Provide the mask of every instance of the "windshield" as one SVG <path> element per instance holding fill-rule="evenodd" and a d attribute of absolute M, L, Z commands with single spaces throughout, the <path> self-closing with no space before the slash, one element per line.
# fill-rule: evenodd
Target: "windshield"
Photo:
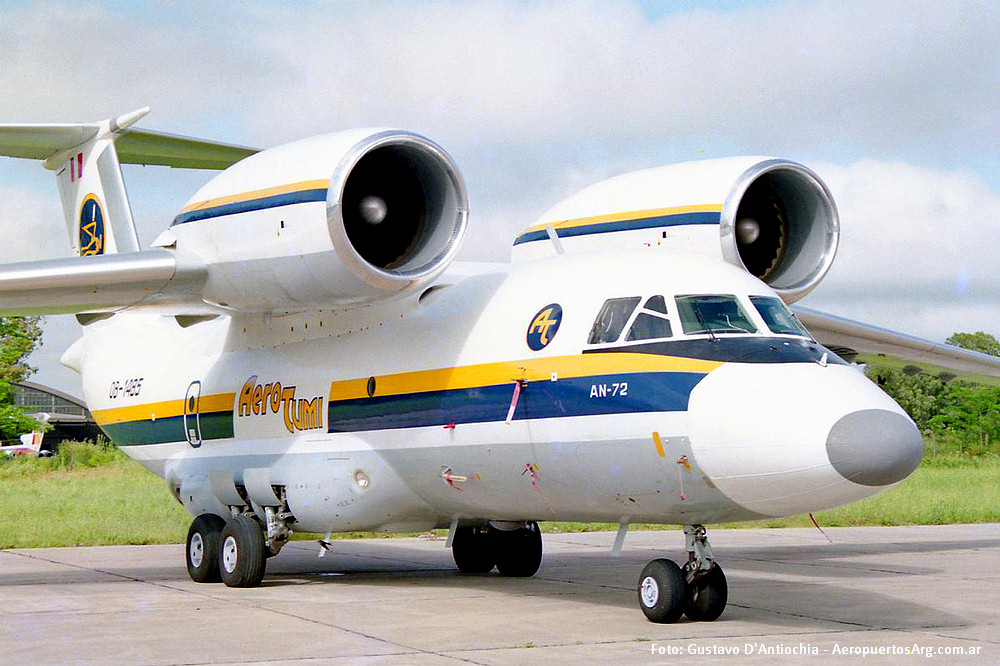
<path fill-rule="evenodd" d="M 779 298 L 766 296 L 751 296 L 750 300 L 762 317 L 770 330 L 776 334 L 785 334 L 812 338 L 808 332 Z"/>
<path fill-rule="evenodd" d="M 758 329 L 751 321 L 735 296 L 729 295 L 684 295 L 675 298 L 684 334 L 698 334 L 702 333 L 721 334 L 755 333 Z"/>

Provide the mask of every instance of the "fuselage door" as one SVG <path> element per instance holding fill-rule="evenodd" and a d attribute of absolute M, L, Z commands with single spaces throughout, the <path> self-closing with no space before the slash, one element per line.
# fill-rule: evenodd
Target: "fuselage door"
<path fill-rule="evenodd" d="M 187 441 L 192 447 L 196 448 L 200 446 L 202 441 L 200 426 L 199 408 L 201 387 L 201 381 L 193 381 L 188 387 L 184 401 L 183 425 Z"/>

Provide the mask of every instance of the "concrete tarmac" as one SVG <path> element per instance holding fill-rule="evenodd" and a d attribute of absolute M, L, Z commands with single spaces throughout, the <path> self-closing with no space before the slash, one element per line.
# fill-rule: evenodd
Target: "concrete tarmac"
<path fill-rule="evenodd" d="M 637 606 L 637 576 L 647 561 L 662 556 L 684 561 L 682 531 L 630 532 L 620 558 L 610 555 L 615 533 L 545 535 L 543 566 L 533 579 L 504 579 L 495 574 L 468 577 L 458 573 L 442 538 L 410 538 L 337 541 L 324 559 L 314 542 L 293 542 L 270 562 L 262 587 L 248 590 L 194 583 L 187 577 L 181 545 L 0 550 L 0 664 L 353 664 L 453 664 L 594 663 L 643 664 L 688 661 L 738 663 L 803 662 L 912 663 L 916 657 L 949 664 L 1000 663 L 1000 524 L 928 527 L 827 528 L 832 544 L 816 529 L 708 530 L 712 547 L 729 580 L 729 606 L 716 622 L 655 625 L 646 621 Z"/>

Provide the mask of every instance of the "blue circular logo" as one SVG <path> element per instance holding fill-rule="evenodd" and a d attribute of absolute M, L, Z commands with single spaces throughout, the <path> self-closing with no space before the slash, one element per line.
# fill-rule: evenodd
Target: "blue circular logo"
<path fill-rule="evenodd" d="M 542 308 L 533 318 L 528 327 L 526 338 L 527 345 L 534 351 L 539 351 L 548 345 L 554 337 L 560 325 L 562 316 L 562 307 L 555 302 Z"/>
<path fill-rule="evenodd" d="M 103 254 L 105 249 L 105 223 L 103 210 L 96 196 L 89 193 L 84 199 L 81 207 L 79 219 L 79 238 L 80 256 L 91 256 Z"/>

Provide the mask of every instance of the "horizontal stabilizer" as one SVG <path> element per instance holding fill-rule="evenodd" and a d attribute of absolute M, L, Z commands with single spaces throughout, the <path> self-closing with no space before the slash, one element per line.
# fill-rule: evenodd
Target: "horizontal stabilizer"
<path fill-rule="evenodd" d="M 877 353 L 896 357 L 916 363 L 926 363 L 956 371 L 994 376 L 1000 376 L 1000 358 L 985 354 L 923 339 L 821 312 L 796 305 L 791 308 L 817 341 L 837 352 Z"/>
<path fill-rule="evenodd" d="M 0 266 L 0 315 L 41 314 L 55 314 L 116 311 L 137 306 L 158 306 L 170 309 L 170 313 L 217 313 L 221 309 L 205 304 L 201 298 L 201 288 L 206 276 L 206 268 L 197 258 L 165 249 L 153 249 L 140 252 L 17 263 Z"/>
<path fill-rule="evenodd" d="M 97 135 L 99 127 L 92 124 L 5 124 L 0 126 L 0 154 L 11 157 L 44 160 L 55 153 L 66 150 L 82 144 Z"/>
<path fill-rule="evenodd" d="M 223 169 L 257 152 L 257 149 L 154 131 L 128 128 L 128 124 L 140 111 L 111 120 L 110 132 L 117 134 L 116 147 L 120 163 L 169 166 L 178 168 Z M 102 131 L 102 123 L 68 123 L 64 124 L 0 124 L 0 155 L 48 161 L 46 166 L 54 170 L 63 167 L 62 154 L 93 139 Z"/>
<path fill-rule="evenodd" d="M 132 129 L 123 134 L 116 143 L 120 163 L 151 165 L 157 165 L 184 168 L 221 170 L 259 151 L 251 148 L 147 130 Z"/>

